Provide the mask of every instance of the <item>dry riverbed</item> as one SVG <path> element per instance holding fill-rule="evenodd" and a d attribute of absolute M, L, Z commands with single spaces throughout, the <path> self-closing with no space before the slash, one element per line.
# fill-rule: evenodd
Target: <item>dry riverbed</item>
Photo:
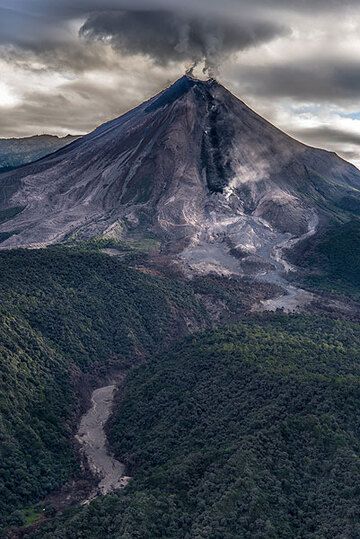
<path fill-rule="evenodd" d="M 107 494 L 113 491 L 125 487 L 130 478 L 124 475 L 125 465 L 114 458 L 110 450 L 104 428 L 106 423 L 110 416 L 112 410 L 116 388 L 115 382 L 93 391 L 91 399 L 91 405 L 89 409 L 82 417 L 76 437 L 81 446 L 81 450 L 93 475 L 98 479 L 98 484 L 87 499 L 82 502 L 86 504 L 98 496 Z"/>

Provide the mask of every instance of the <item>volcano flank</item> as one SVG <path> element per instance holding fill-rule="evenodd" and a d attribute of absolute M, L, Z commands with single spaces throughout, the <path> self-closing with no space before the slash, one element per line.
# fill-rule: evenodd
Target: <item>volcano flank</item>
<path fill-rule="evenodd" d="M 360 210 L 360 171 L 334 154 L 307 146 L 293 139 L 258 115 L 215 80 L 201 81 L 186 75 L 151 99 L 53 154 L 38 161 L 0 176 L 1 196 L 0 248 L 38 247 L 70 240 L 100 237 L 119 239 L 150 237 L 160 240 L 162 251 L 178 259 L 185 268 L 198 272 L 253 274 L 286 269 L 280 255 L 282 248 L 316 233 L 329 223 L 346 221 Z"/>

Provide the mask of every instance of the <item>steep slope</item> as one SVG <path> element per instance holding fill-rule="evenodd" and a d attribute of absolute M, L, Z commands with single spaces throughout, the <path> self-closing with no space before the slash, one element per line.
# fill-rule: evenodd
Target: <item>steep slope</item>
<path fill-rule="evenodd" d="M 335 219 L 344 219 L 360 209 L 360 171 L 334 154 L 310 148 L 290 138 L 260 117 L 214 80 L 201 81 L 185 76 L 163 92 L 123 116 L 104 125 L 50 157 L 1 177 L 1 209 L 4 222 L 0 227 L 2 247 L 36 246 L 58 242 L 71 238 L 85 238 L 102 235 L 118 238 L 132 234 L 157 236 L 162 242 L 163 250 L 178 253 L 183 263 L 199 271 L 212 270 L 237 273 L 256 273 L 269 270 L 269 262 L 279 270 L 284 268 L 280 257 L 273 256 L 275 247 L 284 246 L 291 237 L 300 237 L 313 233 L 320 223 Z"/>
<path fill-rule="evenodd" d="M 40 135 L 22 138 L 18 138 L 0 139 L 0 173 L 34 161 L 54 152 L 72 142 L 80 137 L 69 135 L 64 137 L 60 137 L 49 135 Z"/>
<path fill-rule="evenodd" d="M 125 490 L 109 497 L 101 498 L 89 506 L 62 516 L 30 537 L 52 538 L 123 539 L 147 538 L 188 539 L 306 539 L 342 537 L 352 539 L 359 537 L 360 427 L 358 409 L 360 403 L 359 366 L 360 338 L 359 325 L 310 317 L 274 317 L 267 320 L 251 320 L 234 327 L 196 336 L 178 344 L 169 352 L 130 373 L 125 388 L 124 397 L 112 422 L 112 440 L 116 455 L 124 459 L 133 478 Z"/>
<path fill-rule="evenodd" d="M 77 418 L 86 386 L 83 376 L 101 380 L 111 371 L 127 368 L 194 328 L 206 325 L 208 317 L 190 288 L 173 280 L 136 271 L 117 257 L 110 257 L 94 251 L 88 252 L 55 247 L 44 250 L 16 250 L 0 253 L 1 294 L 0 324 L 0 537 L 4 537 L 2 527 L 19 521 L 17 510 L 27 508 L 61 485 L 80 468 L 73 443 Z"/>
<path fill-rule="evenodd" d="M 321 233 L 297 246 L 290 255 L 294 264 L 305 270 L 306 285 L 314 288 L 347 295 L 354 299 L 360 299 L 360 219 L 354 219 L 346 223 L 328 228 Z"/>

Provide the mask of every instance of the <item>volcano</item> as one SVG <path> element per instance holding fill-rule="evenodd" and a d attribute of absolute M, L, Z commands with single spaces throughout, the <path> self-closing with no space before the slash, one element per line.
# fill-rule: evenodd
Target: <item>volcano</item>
<path fill-rule="evenodd" d="M 333 153 L 307 146 L 293 139 L 262 118 L 215 80 L 204 81 L 185 76 L 156 96 L 120 117 L 102 125 L 94 131 L 53 154 L 29 165 L 1 175 L 0 232 L 1 248 L 38 247 L 65 241 L 101 237 L 120 239 L 152 237 L 159 240 L 163 252 L 176 256 L 188 267 L 198 271 L 214 271 L 244 273 L 258 272 L 276 262 L 282 248 L 315 233 L 328 223 L 347 220 L 360 211 L 360 171 Z"/>

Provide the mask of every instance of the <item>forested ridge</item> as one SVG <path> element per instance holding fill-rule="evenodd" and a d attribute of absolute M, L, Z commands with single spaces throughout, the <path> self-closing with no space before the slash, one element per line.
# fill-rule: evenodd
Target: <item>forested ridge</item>
<path fill-rule="evenodd" d="M 360 423 L 358 411 L 360 404 L 360 329 L 355 323 L 302 316 L 275 315 L 254 318 L 234 326 L 196 335 L 174 345 L 172 350 L 133 370 L 127 378 L 124 396 L 108 428 L 111 442 L 117 456 L 126 461 L 133 479 L 125 490 L 97 500 L 88 507 L 71 511 L 41 529 L 31 537 L 68 539 L 105 537 L 109 539 L 156 538 L 178 539 L 303 538 L 357 538 L 360 534 Z"/>
<path fill-rule="evenodd" d="M 333 225 L 321 233 L 300 244 L 289 257 L 298 265 L 306 270 L 304 282 L 316 290 L 322 289 L 328 292 L 338 293 L 360 299 L 360 218 L 354 218 L 353 220 L 340 224 Z"/>
<path fill-rule="evenodd" d="M 127 367 L 156 351 L 159 345 L 168 346 L 172 339 L 188 331 L 187 326 L 200 327 L 207 322 L 206 314 L 190 289 L 172 280 L 139 272 L 115 258 L 111 258 L 98 252 L 58 247 L 33 251 L 19 250 L 0 253 L 0 453 L 0 526 L 23 523 L 23 509 L 31 505 L 62 484 L 78 470 L 79 464 L 72 442 L 79 405 L 77 384 L 82 374 L 90 371 L 101 379 L 109 369 Z"/>

